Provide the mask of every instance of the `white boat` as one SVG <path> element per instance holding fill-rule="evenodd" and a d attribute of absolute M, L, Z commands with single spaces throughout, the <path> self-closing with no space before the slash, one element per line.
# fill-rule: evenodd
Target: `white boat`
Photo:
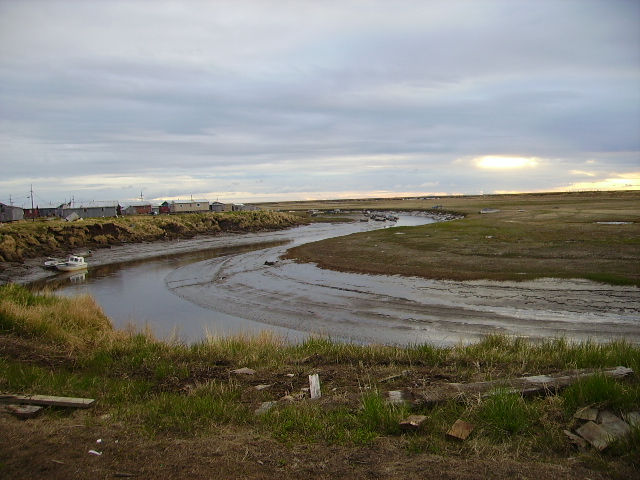
<path fill-rule="evenodd" d="M 64 263 L 64 260 L 57 258 L 49 257 L 44 263 L 44 268 L 51 269 L 56 269 L 58 264 Z"/>
<path fill-rule="evenodd" d="M 80 270 L 85 269 L 89 266 L 85 261 L 84 257 L 80 256 L 72 255 L 67 258 L 66 261 L 56 264 L 55 266 L 58 270 L 67 272 Z"/>

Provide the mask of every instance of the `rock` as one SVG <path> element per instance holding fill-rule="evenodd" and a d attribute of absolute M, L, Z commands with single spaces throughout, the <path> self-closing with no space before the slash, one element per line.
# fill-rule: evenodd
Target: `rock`
<path fill-rule="evenodd" d="M 237 369 L 232 371 L 232 373 L 244 375 L 253 375 L 256 373 L 255 370 L 248 368 L 244 367 L 244 368 Z"/>

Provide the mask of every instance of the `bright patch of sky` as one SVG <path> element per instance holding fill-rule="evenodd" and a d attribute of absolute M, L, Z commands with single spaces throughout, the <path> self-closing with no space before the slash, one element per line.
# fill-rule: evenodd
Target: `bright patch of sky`
<path fill-rule="evenodd" d="M 640 189 L 640 2 L 633 0 L 438 0 L 345 0 L 333 2 L 271 0 L 163 1 L 0 0 L 0 202 L 30 206 L 29 189 L 41 206 L 69 200 L 118 200 L 124 205 L 141 197 L 152 202 L 189 197 L 234 202 L 366 197 L 423 196 L 504 192 Z"/>

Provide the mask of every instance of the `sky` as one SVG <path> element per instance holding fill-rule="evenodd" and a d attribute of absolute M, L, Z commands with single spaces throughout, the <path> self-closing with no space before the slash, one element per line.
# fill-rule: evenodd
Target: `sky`
<path fill-rule="evenodd" d="M 0 0 L 0 203 L 45 207 L 68 201 L 118 200 L 123 206 L 141 199 L 155 203 L 188 198 L 238 202 L 560 191 L 640 189 L 640 2 L 636 0 L 433 0 L 185 0 L 181 1 L 69 0 Z"/>

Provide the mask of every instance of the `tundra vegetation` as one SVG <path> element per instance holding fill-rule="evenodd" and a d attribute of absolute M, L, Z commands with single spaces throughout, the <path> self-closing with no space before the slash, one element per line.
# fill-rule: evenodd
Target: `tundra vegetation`
<path fill-rule="evenodd" d="M 640 192 L 593 192 L 554 194 L 492 195 L 468 197 L 445 197 L 427 200 L 380 200 L 373 209 L 402 211 L 428 210 L 437 203 L 440 207 L 432 212 L 453 212 L 465 215 L 463 219 L 415 227 L 389 228 L 305 244 L 289 250 L 287 257 L 303 262 L 313 262 L 323 268 L 362 273 L 411 275 L 434 279 L 471 280 L 483 279 L 520 281 L 546 277 L 563 278 L 581 278 L 613 284 L 640 286 Z M 367 202 L 346 201 L 329 203 L 323 208 L 347 210 L 372 208 Z M 294 204 L 272 206 L 292 211 Z M 495 213 L 479 213 L 484 209 L 494 209 Z M 321 204 L 313 204 L 304 208 L 318 208 Z"/>

